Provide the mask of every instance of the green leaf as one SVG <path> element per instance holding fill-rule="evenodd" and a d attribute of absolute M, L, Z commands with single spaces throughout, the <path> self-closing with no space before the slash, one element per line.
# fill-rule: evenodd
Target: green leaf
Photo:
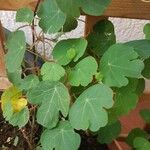
<path fill-rule="evenodd" d="M 145 38 L 149 40 L 150 40 L 150 23 L 146 23 L 148 24 L 145 24 L 143 31 L 145 35 Z"/>
<path fill-rule="evenodd" d="M 65 75 L 65 71 L 63 67 L 62 68 L 59 64 L 52 62 L 47 62 L 45 63 L 44 63 L 41 69 L 41 72 L 42 78 L 45 82 L 45 80 L 56 81 L 61 80 L 59 79 Z"/>
<path fill-rule="evenodd" d="M 142 109 L 140 112 L 141 117 L 143 118 L 145 122 L 150 124 L 150 109 Z"/>
<path fill-rule="evenodd" d="M 27 91 L 32 88 L 36 86 L 39 82 L 39 80 L 37 76 L 35 75 L 29 75 L 25 77 L 22 81 L 20 86 L 18 87 L 22 90 L 23 90 Z"/>
<path fill-rule="evenodd" d="M 84 53 L 86 49 L 87 45 L 87 41 L 85 39 L 81 38 L 76 38 L 78 39 L 72 39 L 62 40 L 56 44 L 56 45 L 53 50 L 52 54 L 54 58 L 54 61 L 55 59 L 58 63 L 58 64 L 62 65 L 66 65 L 72 61 L 73 60 L 74 62 L 78 61 L 78 59 L 82 56 L 83 56 Z M 69 53 L 67 52 L 71 50 L 74 49 L 76 56 L 75 54 L 74 58 L 69 58 L 67 53 Z"/>
<path fill-rule="evenodd" d="M 68 121 L 61 121 L 57 127 L 51 130 L 45 130 L 42 135 L 40 142 L 41 140 L 42 149 L 45 150 L 54 150 L 52 149 L 61 150 L 77 150 L 79 147 L 80 143 L 81 139 L 80 141 L 80 137 L 77 133 L 76 134 Z"/>
<path fill-rule="evenodd" d="M 45 127 L 50 128 L 55 127 L 58 121 L 59 117 L 59 111 L 61 112 L 64 117 L 66 117 L 68 113 L 69 109 L 70 102 L 70 98 L 69 93 L 67 89 L 62 83 L 58 82 L 53 82 L 41 81 L 36 87 L 31 89 L 28 93 L 27 95 L 29 102 L 31 102 L 33 104 L 38 104 L 41 106 L 38 108 L 37 115 L 37 122 Z"/>
<path fill-rule="evenodd" d="M 8 70 L 8 72 L 13 72 L 17 71 L 20 67 L 23 60 L 23 59 L 25 52 L 26 48 L 25 35 L 23 31 L 18 31 L 11 33 L 8 38 L 6 44 L 7 49 L 8 47 L 8 53 L 7 53 L 5 58 L 6 60 L 6 66 Z"/>
<path fill-rule="evenodd" d="M 75 0 L 56 0 L 60 9 L 68 16 L 75 17 L 79 17 L 80 16 L 80 12 L 78 2 Z"/>
<path fill-rule="evenodd" d="M 9 123 L 13 125 L 14 126 L 19 126 L 19 128 L 21 128 L 27 124 L 29 119 L 29 111 L 27 107 L 23 109 L 19 112 L 14 113 L 12 117 L 10 118 Z"/>
<path fill-rule="evenodd" d="M 10 120 L 11 116 L 12 118 L 13 113 L 13 109 L 11 101 L 8 101 L 3 107 L 3 117 L 4 117 L 6 121 Z"/>
<path fill-rule="evenodd" d="M 150 79 L 150 58 L 146 59 L 144 62 L 145 66 L 143 72 L 142 70 L 142 74 L 146 79 Z"/>
<path fill-rule="evenodd" d="M 78 0 L 78 2 L 79 2 L 82 9 L 85 13 L 91 15 L 95 16 L 99 16 L 102 15 L 105 10 L 108 6 L 110 4 L 111 0 Z"/>
<path fill-rule="evenodd" d="M 133 143 L 135 138 L 138 137 L 146 138 L 147 139 L 149 135 L 147 134 L 149 133 L 147 133 L 143 130 L 139 128 L 134 128 L 136 129 L 132 129 L 128 135 L 126 139 L 126 143 L 130 146 L 133 147 Z"/>
<path fill-rule="evenodd" d="M 56 0 L 59 7 L 66 15 L 67 16 L 66 21 L 63 27 L 63 31 L 66 32 L 68 32 L 76 28 L 78 23 L 77 22 L 76 17 L 77 19 L 80 15 L 79 5 L 78 4 L 76 0 Z"/>
<path fill-rule="evenodd" d="M 31 24 L 34 18 L 34 12 L 29 8 L 22 8 L 18 10 L 17 11 L 16 18 L 16 22 L 26 22 Z"/>
<path fill-rule="evenodd" d="M 97 131 L 100 127 L 104 127 L 108 122 L 108 117 L 107 112 L 105 109 L 111 108 L 113 104 L 113 93 L 111 89 L 105 85 L 101 84 L 97 84 L 93 86 L 84 91 L 76 100 L 74 104 L 72 106 L 69 115 L 69 119 L 73 127 L 78 130 L 82 129 L 83 130 L 89 129 L 92 131 Z"/>
<path fill-rule="evenodd" d="M 138 96 L 135 94 L 130 92 L 128 93 L 117 93 L 115 97 L 115 101 L 114 105 L 109 111 L 109 120 L 110 122 L 118 119 L 120 116 L 125 115 L 126 115 L 132 110 L 136 107 L 138 100 Z"/>
<path fill-rule="evenodd" d="M 43 30 L 46 33 L 55 33 L 59 31 L 63 26 L 66 20 L 66 15 L 62 12 L 58 6 L 57 2 L 55 1 L 57 0 L 43 0 L 45 1 L 41 3 L 38 10 L 37 14 L 40 19 L 39 24 L 39 25 Z"/>
<path fill-rule="evenodd" d="M 100 64 L 100 71 L 104 77 L 103 78 L 103 82 L 107 85 L 109 86 L 120 87 L 124 86 L 128 84 L 128 80 L 127 77 L 138 78 L 141 76 L 141 72 L 144 68 L 144 64 L 139 58 L 138 60 L 138 55 L 134 50 L 132 47 L 126 46 L 122 44 L 116 44 L 112 46 L 111 46 L 104 54 L 101 59 Z"/>
<path fill-rule="evenodd" d="M 125 45 L 133 47 L 134 49 L 142 59 L 146 59 L 150 57 L 150 49 L 149 51 L 150 47 L 150 40 L 134 40 L 136 41 L 132 41 L 125 43 Z"/>
<path fill-rule="evenodd" d="M 107 20 L 103 20 L 98 22 L 94 25 L 93 30 L 88 36 L 87 39 L 88 43 L 88 47 L 87 49 L 95 55 L 99 57 L 103 55 L 106 50 L 112 45 L 116 43 L 116 38 L 114 30 L 114 27 L 111 21 Z"/>
<path fill-rule="evenodd" d="M 75 18 L 71 17 L 67 17 L 66 20 L 65 25 L 64 23 L 62 31 L 65 32 L 69 32 L 75 29 L 76 29 L 77 25 L 78 27 L 78 22 Z"/>
<path fill-rule="evenodd" d="M 7 70 L 7 75 L 10 82 L 17 87 L 19 87 L 22 81 L 21 75 L 22 73 L 22 69 L 19 69 L 14 72 L 8 72 Z"/>
<path fill-rule="evenodd" d="M 78 85 L 87 86 L 91 81 L 92 83 L 93 77 L 96 74 L 98 66 L 96 61 L 93 57 L 89 56 L 90 57 L 87 57 L 83 59 L 74 67 L 70 73 L 68 78 L 69 82 L 72 86 L 80 86 Z"/>
<path fill-rule="evenodd" d="M 134 148 L 137 150 L 150 150 L 150 142 L 147 140 L 141 137 L 137 137 L 136 139 L 135 137 L 134 144 Z"/>
<path fill-rule="evenodd" d="M 121 125 L 119 121 L 117 121 L 111 124 L 108 124 L 107 126 L 100 128 L 100 130 L 98 132 L 98 141 L 102 144 L 107 143 L 105 144 L 110 144 L 112 141 L 118 137 L 121 131 Z"/>

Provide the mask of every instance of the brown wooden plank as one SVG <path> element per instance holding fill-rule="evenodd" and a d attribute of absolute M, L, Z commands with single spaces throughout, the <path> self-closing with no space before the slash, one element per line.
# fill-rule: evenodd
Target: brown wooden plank
<path fill-rule="evenodd" d="M 0 10 L 16 10 L 23 7 L 29 7 L 33 9 L 34 11 L 37 1 L 39 0 L 0 0 Z"/>
<path fill-rule="evenodd" d="M 128 18 L 141 19 L 150 19 L 150 1 L 148 2 L 142 2 L 145 0 L 112 0 L 112 2 L 108 8 L 105 12 L 104 14 L 105 16 L 114 17 Z"/>
<path fill-rule="evenodd" d="M 145 1 L 149 1 L 147 0 L 112 0 L 112 2 L 108 8 L 105 12 L 104 15 L 110 17 L 108 16 L 115 17 L 127 18 L 144 19 L 150 19 L 150 2 L 142 2 Z M 0 10 L 17 10 L 18 8 L 25 7 L 31 7 L 33 9 L 35 8 L 37 1 L 38 0 L 0 0 Z"/>

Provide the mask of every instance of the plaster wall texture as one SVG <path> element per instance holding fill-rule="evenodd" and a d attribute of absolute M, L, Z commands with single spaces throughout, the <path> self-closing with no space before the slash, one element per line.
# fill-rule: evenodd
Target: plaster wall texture
<path fill-rule="evenodd" d="M 148 23 L 150 21 L 146 20 L 130 19 L 114 18 L 110 18 L 110 20 L 114 23 L 116 35 L 117 37 L 117 41 L 120 42 L 124 42 L 132 40 L 140 39 L 144 38 L 143 29 L 144 24 Z M 19 23 L 15 23 L 15 12 L 12 12 L 0 11 L 0 19 L 4 27 L 8 28 L 9 30 L 13 31 L 23 24 Z M 78 28 L 70 33 L 68 33 L 62 37 L 65 38 L 79 37 L 83 36 L 84 32 L 84 24 L 83 22 L 79 22 Z M 23 30 L 25 31 L 27 38 L 27 42 L 31 43 L 31 30 L 28 28 L 24 28 Z M 150 81 L 147 81 L 148 84 L 146 84 L 146 92 L 150 92 Z M 85 19 L 83 16 L 80 18 L 84 20 Z"/>

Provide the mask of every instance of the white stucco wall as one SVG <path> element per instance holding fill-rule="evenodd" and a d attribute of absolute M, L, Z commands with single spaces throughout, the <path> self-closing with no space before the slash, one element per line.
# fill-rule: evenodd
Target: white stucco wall
<path fill-rule="evenodd" d="M 120 42 L 125 42 L 131 40 L 140 39 L 144 38 L 143 29 L 144 24 L 150 22 L 150 21 L 143 20 L 131 19 L 112 18 L 111 18 L 109 19 L 114 23 L 115 27 L 115 29 L 117 37 L 117 41 Z M 22 24 L 18 23 L 15 23 L 15 12 L 8 12 L 0 11 L 0 19 L 4 27 L 5 27 L 12 31 L 14 30 Z M 84 31 L 84 24 L 83 22 L 79 22 L 79 25 L 77 29 L 66 35 L 64 36 L 71 37 L 79 37 L 83 35 Z M 27 38 L 27 42 L 29 42 L 30 44 L 31 38 L 31 33 L 30 29 L 26 28 L 25 29 L 25 30 Z M 147 86 L 146 91 L 150 91 L 150 80 L 148 85 L 147 83 Z M 84 17 L 81 18 L 84 19 Z"/>

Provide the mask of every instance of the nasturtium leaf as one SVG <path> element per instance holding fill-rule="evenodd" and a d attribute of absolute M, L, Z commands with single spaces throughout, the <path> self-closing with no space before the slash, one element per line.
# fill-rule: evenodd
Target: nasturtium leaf
<path fill-rule="evenodd" d="M 138 85 L 140 83 L 137 83 L 142 81 L 139 80 L 138 82 L 138 79 L 130 79 L 129 82 L 129 84 L 125 87 L 120 88 L 115 91 L 116 95 L 115 93 L 114 100 L 114 104 L 112 108 L 108 110 L 109 118 L 109 122 L 113 122 L 117 120 L 120 116 L 128 114 L 128 113 L 136 107 L 137 103 L 139 98 L 138 97 L 141 93 L 141 91 L 136 89 L 138 88 Z"/>
<path fill-rule="evenodd" d="M 150 150 L 150 143 L 147 139 L 140 137 L 136 137 L 134 140 L 134 146 L 135 150 Z"/>
<path fill-rule="evenodd" d="M 22 73 L 22 69 L 21 68 L 19 69 L 14 72 L 8 72 L 7 70 L 7 75 L 9 80 L 14 86 L 19 87 L 22 81 L 21 75 Z"/>
<path fill-rule="evenodd" d="M 64 23 L 62 31 L 65 32 L 69 32 L 75 29 L 76 29 L 77 25 L 78 27 L 78 22 L 75 18 L 71 17 L 67 17 L 66 20 L 65 25 Z"/>
<path fill-rule="evenodd" d="M 41 141 L 42 149 L 45 150 L 54 150 L 52 149 L 61 150 L 77 150 L 79 148 L 80 142 L 81 141 L 80 138 L 79 134 L 75 133 L 74 129 L 72 127 L 68 121 L 61 121 L 56 128 L 49 130 L 48 129 L 46 130 L 42 133 L 40 141 Z"/>
<path fill-rule="evenodd" d="M 13 125 L 14 126 L 19 126 L 17 127 L 21 128 L 27 124 L 29 119 L 29 111 L 27 107 L 26 107 L 19 112 L 14 113 L 12 117 L 10 118 L 9 123 Z"/>
<path fill-rule="evenodd" d="M 65 75 L 65 71 L 63 67 L 56 63 L 52 62 L 45 62 L 42 67 L 41 70 L 42 79 L 45 81 L 46 80 L 52 81 L 56 81 L 61 80 L 59 79 Z"/>
<path fill-rule="evenodd" d="M 135 94 L 130 92 L 128 93 L 117 93 L 115 97 L 114 104 L 114 106 L 108 111 L 109 113 L 109 119 L 110 123 L 112 120 L 112 122 L 118 119 L 120 116 L 128 114 L 128 113 L 136 107 L 138 100 L 138 96 Z"/>
<path fill-rule="evenodd" d="M 27 91 L 32 88 L 36 86 L 39 82 L 39 80 L 37 76 L 35 75 L 29 75 L 25 77 L 22 81 L 19 87 L 21 90 L 26 90 Z"/>
<path fill-rule="evenodd" d="M 82 56 L 83 56 L 84 53 L 86 49 L 87 45 L 87 41 L 85 39 L 81 38 L 75 38 L 77 39 L 72 39 L 62 40 L 57 43 L 53 50 L 52 54 L 54 58 L 57 62 L 58 64 L 62 65 L 66 65 L 72 61 L 73 60 L 74 62 L 78 61 L 78 59 Z M 75 56 L 73 58 L 68 57 L 68 51 L 70 52 L 71 50 L 74 54 L 75 52 Z"/>
<path fill-rule="evenodd" d="M 33 88 L 28 92 L 27 96 L 29 100 L 32 104 L 38 104 L 41 106 L 38 108 L 37 115 L 37 122 L 45 127 L 50 128 L 54 127 L 57 123 L 59 118 L 59 111 L 61 112 L 64 117 L 66 117 L 68 113 L 69 109 L 70 99 L 69 93 L 67 89 L 62 83 L 58 82 L 53 82 L 41 81 L 37 86 Z"/>
<path fill-rule="evenodd" d="M 25 35 L 23 31 L 17 31 L 12 33 L 11 33 L 8 38 L 6 42 L 6 46 L 8 49 L 8 51 L 5 58 L 6 60 L 6 66 L 8 70 L 8 72 L 13 72 L 17 71 L 20 67 L 23 60 L 23 59 L 25 52 L 26 48 Z"/>
<path fill-rule="evenodd" d="M 79 5 L 78 4 L 76 0 L 56 0 L 59 7 L 66 15 L 67 16 L 66 19 L 65 23 L 62 30 L 65 32 L 68 32 L 76 28 L 78 23 L 77 22 L 76 17 L 77 19 L 80 15 Z"/>
<path fill-rule="evenodd" d="M 107 49 L 112 45 L 116 43 L 116 38 L 115 34 L 114 27 L 111 21 L 107 20 L 103 20 L 98 22 L 94 25 L 93 30 L 88 36 L 87 38 L 88 44 L 88 48 L 87 46 L 88 51 L 92 52 L 94 56 L 95 55 L 99 57 L 102 56 Z"/>
<path fill-rule="evenodd" d="M 111 0 L 77 0 L 79 3 L 82 9 L 85 13 L 89 15 L 98 16 L 102 15 L 105 10 L 108 6 L 110 4 Z"/>
<path fill-rule="evenodd" d="M 100 130 L 98 132 L 98 141 L 103 144 L 104 143 L 109 144 L 115 139 L 118 137 L 121 131 L 121 125 L 119 121 L 116 121 L 116 122 L 109 124 L 104 127 L 100 128 Z"/>
<path fill-rule="evenodd" d="M 133 47 L 134 49 L 142 59 L 146 59 L 150 57 L 150 40 L 136 40 L 132 41 L 125 43 L 125 45 Z"/>
<path fill-rule="evenodd" d="M 60 9 L 68 16 L 75 17 L 79 17 L 80 15 L 79 5 L 77 1 L 75 0 L 56 0 L 57 3 Z"/>
<path fill-rule="evenodd" d="M 150 79 L 150 58 L 146 59 L 144 62 L 145 66 L 143 72 L 142 70 L 142 74 L 146 79 Z"/>
<path fill-rule="evenodd" d="M 134 50 L 132 47 L 126 46 L 122 44 L 114 44 L 116 45 L 112 45 L 104 54 L 101 59 L 99 69 L 103 76 L 103 81 L 106 85 L 114 87 L 120 87 L 124 86 L 128 84 L 128 80 L 127 77 L 138 78 L 141 76 L 141 73 L 144 68 L 144 62 L 143 64 L 142 60 L 138 59 L 138 55 Z"/>
<path fill-rule="evenodd" d="M 96 74 L 98 66 L 96 61 L 93 57 L 89 56 L 83 59 L 78 63 L 76 65 L 71 71 L 69 74 L 68 78 L 69 82 L 72 86 L 80 86 L 78 85 L 87 86 L 91 81 L 92 83 L 93 77 Z"/>
<path fill-rule="evenodd" d="M 136 129 L 132 129 L 128 135 L 126 139 L 126 143 L 130 146 L 133 147 L 133 143 L 135 138 L 137 137 L 141 137 L 147 139 L 149 135 L 147 134 L 149 133 L 147 133 L 143 130 L 139 128 L 134 128 Z"/>
<path fill-rule="evenodd" d="M 144 35 L 145 33 L 145 38 L 149 40 L 150 40 L 150 23 L 149 23 L 145 24 L 145 25 L 143 29 Z"/>
<path fill-rule="evenodd" d="M 56 0 L 45 0 L 40 4 L 37 14 L 40 19 L 39 24 L 39 25 L 43 30 L 46 33 L 55 33 L 59 31 L 63 26 L 65 22 L 66 18 L 66 15 L 62 12 L 60 8 L 59 8 L 57 3 Z"/>
<path fill-rule="evenodd" d="M 16 18 L 16 22 L 26 22 L 31 24 L 34 18 L 34 12 L 29 8 L 22 8 L 17 10 Z"/>
<path fill-rule="evenodd" d="M 142 109 L 140 112 L 140 116 L 143 118 L 145 122 L 150 124 L 150 109 Z"/>
<path fill-rule="evenodd" d="M 8 101 L 3 107 L 3 117 L 4 117 L 6 121 L 10 120 L 11 116 L 12 118 L 13 113 L 13 109 L 11 101 Z"/>
<path fill-rule="evenodd" d="M 105 85 L 103 84 L 97 84 L 93 86 L 92 86 L 86 90 L 77 98 L 75 102 L 72 106 L 69 115 L 69 119 L 73 128 L 77 129 L 78 130 L 82 129 L 83 130 L 89 129 L 92 131 L 97 131 L 100 127 L 104 127 L 108 122 L 108 117 L 107 112 L 105 109 L 111 108 L 113 104 L 113 93 L 111 89 Z"/>

